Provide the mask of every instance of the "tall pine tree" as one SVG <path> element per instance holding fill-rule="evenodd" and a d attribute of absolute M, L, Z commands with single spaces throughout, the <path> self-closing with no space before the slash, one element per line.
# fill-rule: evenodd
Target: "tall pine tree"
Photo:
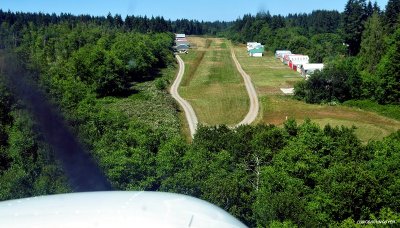
<path fill-rule="evenodd" d="M 360 61 L 360 65 L 362 69 L 367 71 L 370 73 L 374 73 L 379 62 L 381 58 L 384 53 L 384 33 L 381 21 L 379 16 L 376 11 L 367 21 L 365 25 L 365 29 L 363 33 L 360 54 L 359 53 Z"/>
<path fill-rule="evenodd" d="M 372 16 L 372 15 L 374 12 L 374 8 L 371 1 L 369 1 L 366 9 L 367 15 L 368 17 Z"/>
<path fill-rule="evenodd" d="M 366 0 L 349 0 L 346 5 L 343 18 L 343 30 L 345 34 L 345 40 L 349 47 L 349 53 L 354 56 L 359 52 L 360 48 L 361 39 L 364 28 L 364 23 L 368 17 L 367 10 Z"/>
<path fill-rule="evenodd" d="M 373 11 L 379 13 L 380 15 L 381 11 L 381 10 L 377 2 L 375 0 L 373 7 Z"/>
<path fill-rule="evenodd" d="M 393 35 L 390 40 L 390 45 L 385 55 L 382 59 L 378 66 L 377 74 L 380 79 L 378 94 L 379 102 L 384 104 L 389 103 L 400 104 L 400 28 L 398 28 Z"/>
<path fill-rule="evenodd" d="M 396 26 L 396 24 L 400 23 L 400 0 L 389 0 L 387 6 L 386 5 L 385 18 L 385 22 L 388 28 L 389 32 L 394 31 L 394 29 Z"/>

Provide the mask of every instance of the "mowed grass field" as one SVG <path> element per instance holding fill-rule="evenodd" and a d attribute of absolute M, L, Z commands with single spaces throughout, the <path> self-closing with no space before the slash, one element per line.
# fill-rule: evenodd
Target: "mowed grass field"
<path fill-rule="evenodd" d="M 189 54 L 180 54 L 185 63 L 185 72 L 183 80 L 179 90 L 180 95 L 190 103 L 195 111 L 199 121 L 199 123 L 207 125 L 217 125 L 226 124 L 231 126 L 240 122 L 248 112 L 249 106 L 249 99 L 242 77 L 236 69 L 232 59 L 230 50 L 231 44 L 226 39 L 194 37 L 187 38 L 192 45 Z"/>
<path fill-rule="evenodd" d="M 235 46 L 235 53 L 244 70 L 250 75 L 258 93 L 261 105 L 258 121 L 260 123 L 282 125 L 286 118 L 295 118 L 299 123 L 308 118 L 317 123 L 322 127 L 329 123 L 332 126 L 345 126 L 349 127 L 354 126 L 357 128 L 355 132 L 362 141 L 366 142 L 370 140 L 378 140 L 400 129 L 400 121 L 385 117 L 373 112 L 364 111 L 360 109 L 348 107 L 340 105 L 335 106 L 323 105 L 315 105 L 296 100 L 289 96 L 283 95 L 279 88 L 287 88 L 292 87 L 297 81 L 304 80 L 298 73 L 290 69 L 278 60 L 274 58 L 272 53 L 269 53 L 265 56 L 261 58 L 252 58 L 248 57 L 245 46 Z"/>

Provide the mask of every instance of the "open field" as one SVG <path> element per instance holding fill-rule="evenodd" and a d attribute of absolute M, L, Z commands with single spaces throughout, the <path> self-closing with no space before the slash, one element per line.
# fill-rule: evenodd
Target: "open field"
<path fill-rule="evenodd" d="M 302 122 L 304 119 L 309 118 L 322 126 L 329 124 L 333 126 L 353 126 L 357 127 L 356 134 L 364 141 L 380 139 L 399 129 L 400 129 L 400 121 L 385 117 L 373 112 L 364 111 L 357 108 L 348 107 L 339 105 L 335 106 L 323 105 L 315 105 L 296 100 L 289 96 L 285 96 L 280 90 L 280 88 L 292 87 L 298 81 L 303 80 L 297 72 L 291 70 L 273 57 L 272 52 L 262 58 L 253 58 L 247 57 L 245 46 L 235 46 L 235 52 L 237 57 L 243 68 L 251 77 L 260 98 L 261 106 L 259 117 L 257 119 L 259 123 L 269 123 L 277 125 L 281 125 L 286 119 L 291 117 L 295 118 L 298 122 Z"/>
<path fill-rule="evenodd" d="M 138 92 L 126 98 L 121 98 L 107 97 L 102 99 L 101 102 L 111 110 L 122 112 L 130 119 L 144 124 L 153 130 L 160 129 L 168 135 L 168 137 L 181 134 L 190 136 L 190 132 L 187 132 L 187 126 L 183 125 L 186 121 L 180 121 L 180 118 L 184 117 L 183 111 L 177 112 L 177 106 L 174 99 L 164 90 L 157 89 L 156 80 L 145 82 L 136 84 L 135 88 Z M 173 80 L 177 71 L 177 67 L 170 67 L 160 72 L 160 76 L 167 80 Z"/>
<path fill-rule="evenodd" d="M 239 123 L 248 112 L 249 100 L 242 77 L 238 72 L 233 62 L 229 48 L 231 44 L 226 39 L 211 38 L 189 37 L 189 41 L 194 48 L 190 50 L 188 54 L 181 56 L 185 63 L 185 74 L 179 92 L 183 98 L 190 102 L 194 109 L 201 124 L 212 125 L 217 125 L 222 124 L 233 125 Z"/>

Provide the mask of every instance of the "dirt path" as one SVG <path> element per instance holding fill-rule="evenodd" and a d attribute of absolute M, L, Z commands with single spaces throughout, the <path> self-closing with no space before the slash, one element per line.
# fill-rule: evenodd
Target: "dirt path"
<path fill-rule="evenodd" d="M 198 121 L 197 117 L 191 105 L 179 95 L 178 90 L 179 87 L 183 77 L 185 69 L 185 66 L 183 61 L 179 55 L 176 55 L 179 65 L 179 71 L 175 80 L 171 87 L 170 92 L 172 96 L 180 105 L 183 109 L 185 113 L 186 118 L 188 122 L 189 127 L 192 138 L 196 132 Z"/>
<path fill-rule="evenodd" d="M 256 91 L 250 77 L 242 68 L 240 64 L 237 59 L 233 49 L 231 48 L 232 59 L 233 59 L 237 68 L 237 69 L 242 76 L 244 80 L 246 88 L 247 91 L 250 99 L 250 106 L 249 111 L 243 120 L 238 124 L 235 126 L 250 124 L 257 118 L 259 109 L 259 103 Z"/>

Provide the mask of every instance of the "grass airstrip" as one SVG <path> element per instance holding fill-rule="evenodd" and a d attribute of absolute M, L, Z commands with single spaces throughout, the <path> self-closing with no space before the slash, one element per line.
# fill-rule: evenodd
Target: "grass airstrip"
<path fill-rule="evenodd" d="M 199 121 L 199 123 L 207 125 L 216 125 L 225 124 L 233 126 L 241 121 L 247 113 L 249 108 L 249 98 L 242 77 L 237 70 L 232 60 L 230 51 L 231 43 L 225 39 L 215 38 L 209 38 L 189 37 L 188 39 L 192 46 L 188 54 L 180 54 L 185 63 L 185 73 L 179 91 L 180 95 L 190 103 L 195 111 Z"/>
<path fill-rule="evenodd" d="M 357 108 L 353 108 L 340 105 L 333 106 L 327 105 L 315 105 L 296 100 L 289 96 L 285 96 L 279 89 L 292 87 L 297 81 L 304 80 L 298 73 L 290 69 L 278 60 L 275 59 L 272 53 L 269 53 L 265 56 L 261 58 L 252 58 L 248 56 L 244 45 L 234 47 L 236 55 L 242 67 L 251 77 L 259 97 L 261 105 L 259 116 L 257 120 L 258 123 L 281 125 L 286 119 L 291 117 L 295 118 L 298 122 L 302 122 L 304 119 L 309 118 L 323 127 L 327 124 L 334 126 L 345 126 L 349 127 L 356 126 L 356 133 L 362 141 L 375 140 L 380 139 L 400 129 L 400 121 L 385 117 L 373 112 L 364 111 Z"/>

